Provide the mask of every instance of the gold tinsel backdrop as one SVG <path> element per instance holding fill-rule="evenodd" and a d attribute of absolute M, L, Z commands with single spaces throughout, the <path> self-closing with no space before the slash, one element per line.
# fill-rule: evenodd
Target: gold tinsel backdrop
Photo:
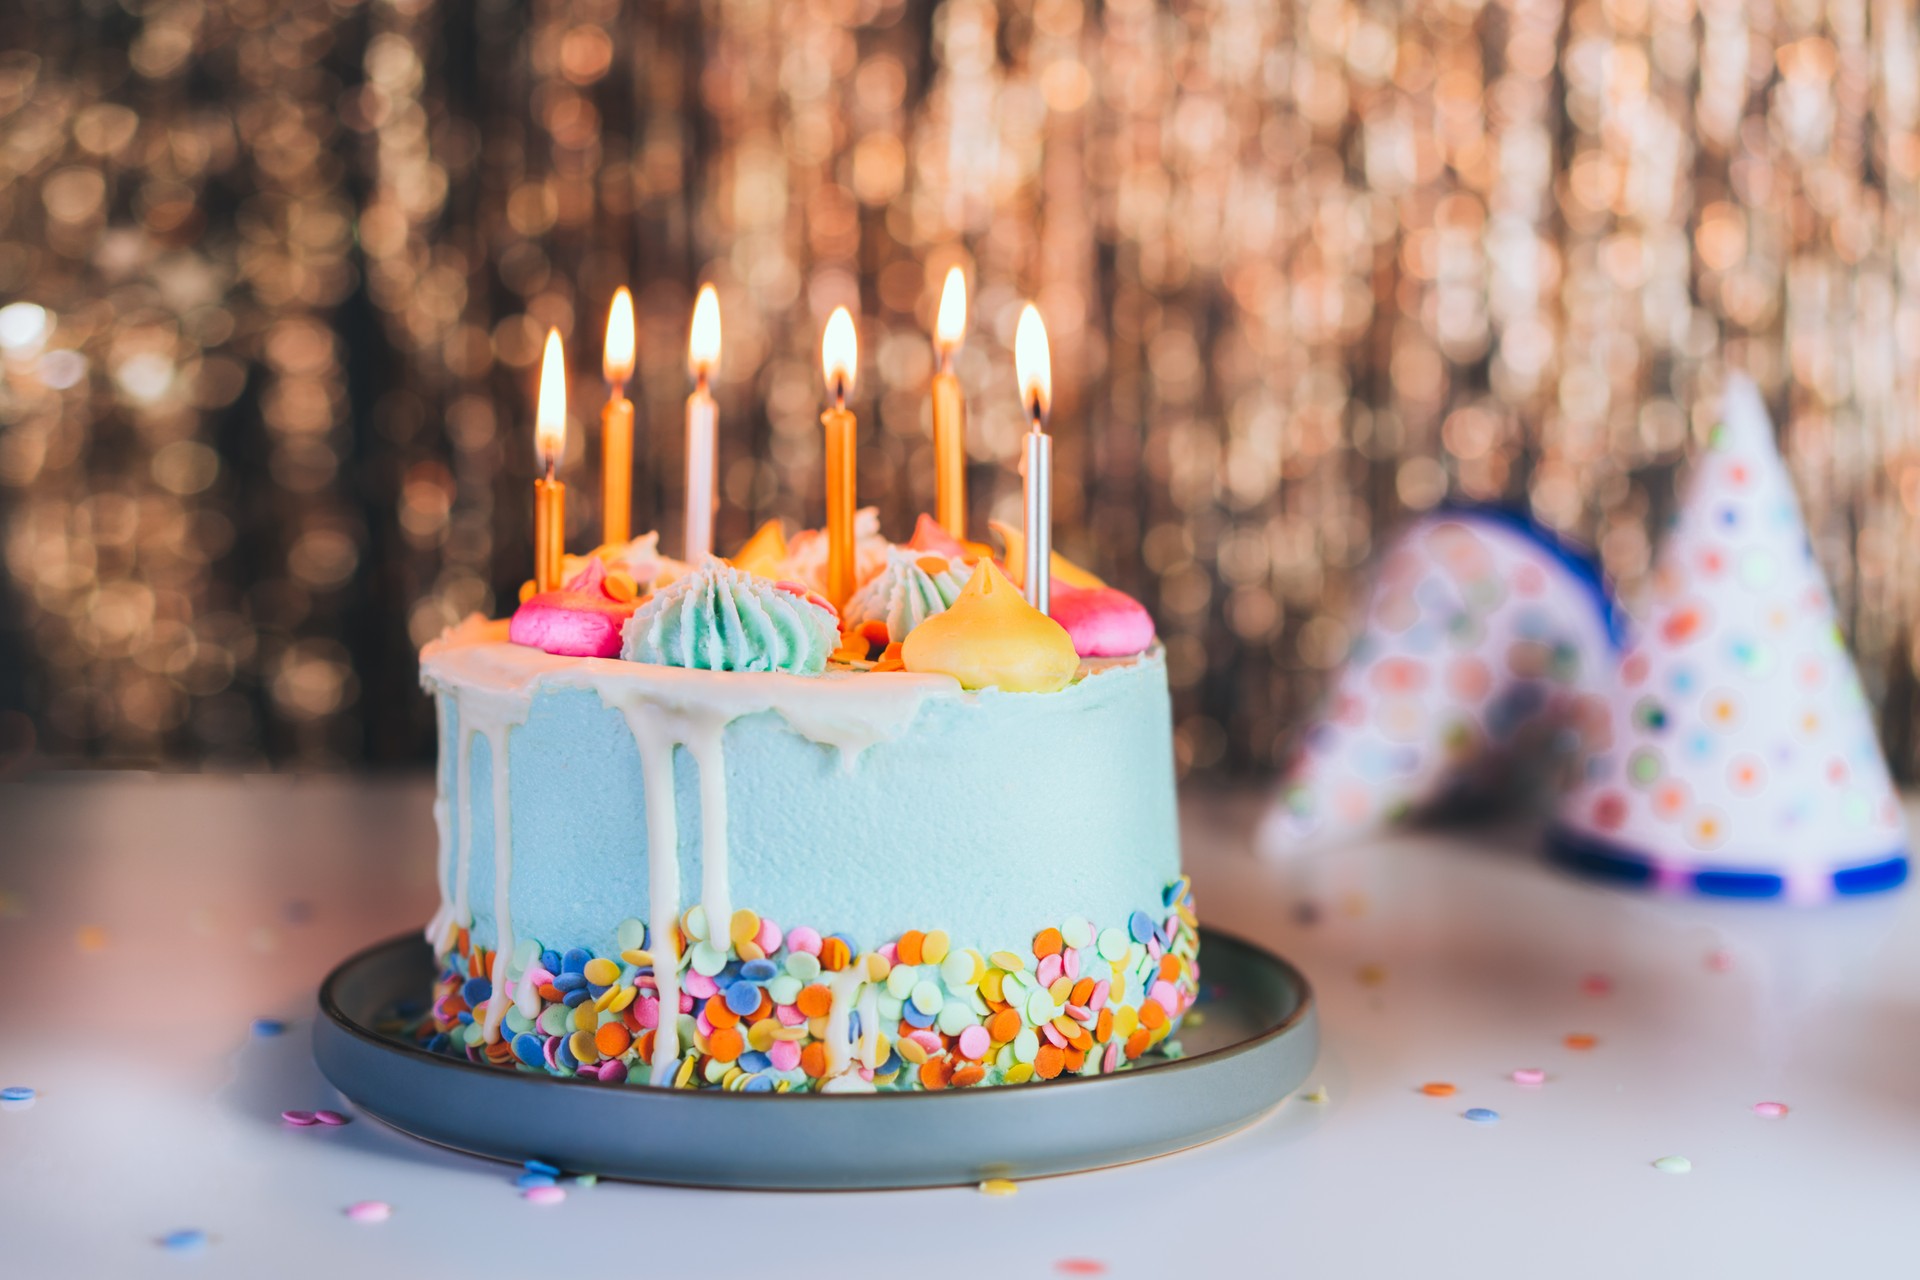
<path fill-rule="evenodd" d="M 1920 44 L 1905 0 L 1183 0 L 653 0 L 14 0 L 0 18 L 0 446 L 8 589 L 0 600 L 0 738 L 54 757 L 325 763 L 419 758 L 431 748 L 412 648 L 470 610 L 504 610 L 530 566 L 531 403 L 539 339 L 550 324 L 568 337 L 574 418 L 566 465 L 576 550 L 593 542 L 600 335 L 612 289 L 630 283 L 640 308 L 636 520 L 677 548 L 685 330 L 696 284 L 715 281 L 724 307 L 721 547 L 770 515 L 817 524 L 822 500 L 817 337 L 832 305 L 855 303 L 862 327 L 860 490 L 896 537 L 932 502 L 926 331 L 945 266 L 966 265 L 976 305 L 959 372 L 970 396 L 973 516 L 1018 519 L 1018 412 L 1009 344 L 1020 301 L 1037 297 L 1054 336 L 1057 544 L 1150 604 L 1168 644 L 1183 769 L 1269 767 L 1343 655 L 1368 556 L 1399 519 L 1451 497 L 1508 501 L 1593 544 L 1627 593 L 1644 576 L 1678 463 L 1709 425 L 1725 368 L 1750 369 L 1765 389 L 1897 767 L 1912 775 L 1920 576 Z"/>

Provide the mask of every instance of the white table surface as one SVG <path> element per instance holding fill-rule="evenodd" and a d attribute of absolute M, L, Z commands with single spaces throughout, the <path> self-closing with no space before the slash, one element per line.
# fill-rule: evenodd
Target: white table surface
<path fill-rule="evenodd" d="M 39 1089 L 30 1109 L 0 1111 L 0 1274 L 7 1277 L 396 1275 L 991 1276 L 1238 1274 L 1301 1276 L 1871 1276 L 1920 1274 L 1920 895 L 1911 892 L 1804 913 L 1766 906 L 1649 900 L 1569 879 L 1537 862 L 1526 830 L 1403 835 L 1280 869 L 1244 852 L 1258 798 L 1246 792 L 1186 795 L 1187 850 L 1203 920 L 1269 944 L 1306 970 L 1322 1002 L 1324 1104 L 1295 1097 L 1254 1127 L 1202 1149 L 1126 1168 L 1022 1184 L 1010 1198 L 965 1189 L 824 1195 L 706 1192 L 601 1182 L 546 1208 L 519 1199 L 510 1168 L 432 1148 L 363 1119 L 341 1129 L 290 1129 L 282 1108 L 345 1107 L 313 1067 L 307 1038 L 319 979 L 359 946 L 418 926 L 432 907 L 433 840 L 426 781 L 99 775 L 10 783 L 0 795 L 0 1079 Z M 186 1257 L 156 1243 L 183 1226 L 208 1232 L 206 1248 Z M 367 1198 L 392 1204 L 390 1221 L 355 1223 L 342 1209 Z M 293 1022 L 284 1037 L 249 1036 L 260 1014 Z M 1517 1087 L 1508 1072 L 1533 1065 L 1550 1073 L 1543 1087 Z M 1652 1168 L 1666 1154 L 1694 1162 L 1685 1176 Z M 1783 1120 L 1753 1114 L 1763 1099 L 1791 1106 Z M 1461 1119 L 1475 1105 L 1501 1113 L 1493 1126 Z M 1587 1053 L 1562 1046 L 1569 1032 L 1600 1038 Z M 1432 1079 L 1459 1086 L 1444 1100 L 1418 1092 Z M 1591 973 L 1611 981 L 1606 995 L 1582 989 Z"/>

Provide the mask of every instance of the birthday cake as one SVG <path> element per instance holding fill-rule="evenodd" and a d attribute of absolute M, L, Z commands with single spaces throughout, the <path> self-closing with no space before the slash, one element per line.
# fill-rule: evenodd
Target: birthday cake
<path fill-rule="evenodd" d="M 764 529 L 732 558 L 689 566 L 660 558 L 652 535 L 565 561 L 563 586 L 525 598 L 510 621 L 469 620 L 424 648 L 421 679 L 438 707 L 439 910 L 426 930 L 442 969 L 422 1034 L 432 1049 L 504 1068 L 607 1081 L 727 1090 L 835 1092 L 993 1085 L 1108 1073 L 1163 1047 L 1196 995 L 1197 929 L 1178 854 L 1167 677 L 1141 606 L 1054 556 L 1051 611 L 1033 609 L 984 547 L 952 541 L 924 517 L 911 543 L 892 545 L 860 512 L 851 595 L 838 610 L 824 600 L 824 535 Z"/>

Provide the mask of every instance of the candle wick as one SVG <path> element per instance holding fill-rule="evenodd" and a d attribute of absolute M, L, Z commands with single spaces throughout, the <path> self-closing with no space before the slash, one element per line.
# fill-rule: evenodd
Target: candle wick
<path fill-rule="evenodd" d="M 545 456 L 545 481 L 550 484 L 554 482 L 555 477 L 557 460 L 552 453 L 548 452 Z"/>
<path fill-rule="evenodd" d="M 834 381 L 834 399 L 836 411 L 844 411 L 846 399 L 846 382 L 844 374 L 836 374 Z"/>
<path fill-rule="evenodd" d="M 695 394 L 703 394 L 709 391 L 709 372 L 704 365 L 695 370 Z"/>

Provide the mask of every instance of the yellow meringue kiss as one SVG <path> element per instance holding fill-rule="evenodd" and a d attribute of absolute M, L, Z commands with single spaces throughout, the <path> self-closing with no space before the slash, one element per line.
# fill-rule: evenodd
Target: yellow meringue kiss
<path fill-rule="evenodd" d="M 1019 591 L 991 561 L 981 561 L 952 605 L 915 626 L 901 647 L 901 658 L 908 672 L 947 674 L 968 689 L 995 687 L 1008 692 L 1054 692 L 1070 684 L 1080 665 L 1072 640 L 1062 626 L 1027 603 Z"/>
<path fill-rule="evenodd" d="M 730 560 L 735 567 L 764 578 L 777 579 L 782 578 L 781 568 L 788 556 L 788 545 L 779 519 L 769 519 L 757 530 Z"/>

